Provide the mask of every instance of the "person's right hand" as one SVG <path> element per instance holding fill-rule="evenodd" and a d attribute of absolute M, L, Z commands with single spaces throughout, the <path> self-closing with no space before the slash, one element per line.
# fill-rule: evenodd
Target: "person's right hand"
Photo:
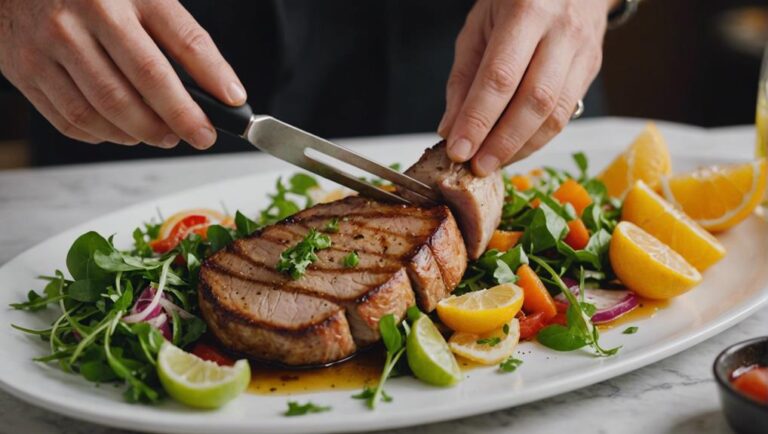
<path fill-rule="evenodd" d="M 164 148 L 175 146 L 181 138 L 200 150 L 212 146 L 217 134 L 206 116 L 185 89 L 160 47 L 184 68 L 202 88 L 227 104 L 240 105 L 246 101 L 246 93 L 241 83 L 208 34 L 176 0 L 0 0 L 0 70 L 60 132 L 69 137 L 89 143 L 110 142 L 131 145 L 141 142 Z"/>

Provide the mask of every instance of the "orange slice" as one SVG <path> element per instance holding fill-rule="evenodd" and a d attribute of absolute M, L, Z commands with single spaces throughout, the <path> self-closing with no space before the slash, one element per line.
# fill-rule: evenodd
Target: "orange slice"
<path fill-rule="evenodd" d="M 751 214 L 760 203 L 766 191 L 766 159 L 739 164 L 707 167 L 688 173 L 662 178 L 659 189 L 667 200 L 682 210 L 703 227 L 711 231 L 721 231 L 733 227 Z"/>

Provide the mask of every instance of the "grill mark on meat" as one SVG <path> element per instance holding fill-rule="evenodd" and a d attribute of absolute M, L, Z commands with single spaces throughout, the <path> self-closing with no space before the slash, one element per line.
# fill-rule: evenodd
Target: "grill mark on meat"
<path fill-rule="evenodd" d="M 326 320 L 332 316 L 331 314 L 319 318 L 317 321 L 306 324 L 295 323 L 294 327 L 280 326 L 272 322 L 258 320 L 251 316 L 245 315 L 241 312 L 231 308 L 218 297 L 210 286 L 206 281 L 201 280 L 200 288 L 199 292 L 200 296 L 220 307 L 230 319 L 236 320 L 244 324 L 257 325 L 277 331 L 292 333 L 304 334 L 311 332 L 311 328 L 316 327 L 321 327 Z M 239 276 L 234 276 L 221 270 L 222 273 L 239 280 Z M 277 291 L 280 298 L 288 291 Z M 268 301 L 263 297 L 261 303 Z"/>
<path fill-rule="evenodd" d="M 275 278 L 274 280 L 268 280 L 262 279 L 234 270 L 219 262 L 211 261 L 208 266 L 224 274 L 243 280 L 278 290 L 282 288 L 286 288 L 293 292 L 324 299 L 336 303 L 360 302 L 365 301 L 370 292 L 387 283 L 389 276 L 399 271 L 402 267 L 384 272 L 377 270 L 373 273 L 367 273 L 376 276 L 382 276 L 381 281 L 375 281 L 373 288 L 365 287 L 360 295 L 347 298 L 335 296 L 317 289 L 308 289 L 301 280 L 295 281 L 284 275 L 238 252 L 231 252 L 232 255 L 237 257 L 250 264 L 256 269 L 262 269 Z M 355 274 L 365 274 L 356 269 L 350 269 L 345 273 L 336 273 L 331 282 L 337 282 L 339 276 L 352 276 Z"/>
<path fill-rule="evenodd" d="M 391 313 L 398 319 L 403 319 L 406 308 L 416 303 L 415 292 L 422 308 L 429 311 L 456 286 L 448 282 L 460 277 L 466 267 L 466 251 L 452 215 L 444 206 L 423 209 L 409 206 L 384 204 L 358 197 L 316 206 L 237 241 L 205 261 L 201 271 L 201 310 L 213 333 L 228 348 L 252 357 L 292 365 L 318 364 L 343 359 L 356 349 L 379 340 L 378 322 L 383 315 Z M 331 217 L 351 217 L 339 222 L 340 232 L 329 234 L 333 247 L 316 252 L 319 259 L 309 266 L 305 276 L 295 281 L 274 269 L 281 253 L 305 237 L 311 227 L 319 228 Z M 300 340 L 294 339 L 298 334 L 280 334 L 271 328 L 260 326 L 262 322 L 270 323 L 273 315 L 279 315 L 280 321 L 317 324 Z M 250 329 L 241 322 L 228 320 L 229 311 L 248 317 L 249 312 L 262 316 Z M 346 268 L 339 262 L 349 251 L 358 251 L 361 263 L 356 267 Z M 213 297 L 210 285 L 229 297 L 238 297 L 238 301 Z M 301 303 L 317 306 L 318 314 L 312 317 Z M 293 330 L 308 328 L 302 324 L 288 327 Z M 221 305 L 227 305 L 229 310 L 220 310 Z"/>

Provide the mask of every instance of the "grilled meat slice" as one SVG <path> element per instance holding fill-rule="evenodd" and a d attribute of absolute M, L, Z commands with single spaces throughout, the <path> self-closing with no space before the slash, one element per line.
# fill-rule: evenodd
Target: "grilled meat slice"
<path fill-rule="evenodd" d="M 466 250 L 456 223 L 447 207 L 439 206 L 428 208 L 386 204 L 359 197 L 350 197 L 336 202 L 314 206 L 233 244 L 209 258 L 202 267 L 200 297 L 203 315 L 215 335 L 229 348 L 255 358 L 271 360 L 291 365 L 320 364 L 343 358 L 356 350 L 379 339 L 378 322 L 383 315 L 391 313 L 401 320 L 406 309 L 417 301 L 423 310 L 430 311 L 458 284 L 466 268 Z M 293 280 L 275 269 L 281 253 L 303 239 L 310 229 L 322 230 L 332 220 L 338 221 L 338 232 L 328 234 L 332 241 L 331 248 L 317 252 L 318 258 L 301 279 Z M 355 268 L 345 268 L 341 258 L 354 250 L 361 260 Z M 303 345 L 301 335 L 309 342 Z"/>
<path fill-rule="evenodd" d="M 275 361 L 289 365 L 324 364 L 342 359 L 353 354 L 356 348 L 344 310 L 341 306 L 320 298 L 296 292 L 290 292 L 238 278 L 209 264 L 201 268 L 200 307 L 209 328 L 225 347 L 257 359 Z"/>
<path fill-rule="evenodd" d="M 444 140 L 425 152 L 418 162 L 405 171 L 406 174 L 436 189 L 440 192 L 457 219 L 465 242 L 469 259 L 477 259 L 484 251 L 494 231 L 499 226 L 504 200 L 504 184 L 500 170 L 484 178 L 473 176 L 468 164 L 460 164 L 452 162 L 447 155 Z M 405 196 L 419 204 L 419 197 L 402 191 Z"/>

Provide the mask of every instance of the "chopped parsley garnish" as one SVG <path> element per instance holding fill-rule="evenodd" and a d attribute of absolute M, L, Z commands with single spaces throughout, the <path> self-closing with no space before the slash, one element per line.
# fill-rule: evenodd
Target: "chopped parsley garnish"
<path fill-rule="evenodd" d="M 374 397 L 376 393 L 376 389 L 368 386 L 365 386 L 363 390 L 360 393 L 350 396 L 354 399 L 361 399 L 369 401 Z M 383 390 L 382 389 L 380 399 L 384 402 L 390 402 L 394 399 Z"/>
<path fill-rule="evenodd" d="M 509 324 L 504 324 L 502 328 L 503 333 L 506 335 L 508 335 L 510 330 Z"/>
<path fill-rule="evenodd" d="M 343 265 L 347 268 L 351 268 L 356 267 L 359 263 L 359 255 L 355 252 L 353 251 L 344 256 L 342 260 Z"/>
<path fill-rule="evenodd" d="M 490 337 L 488 338 L 482 338 L 477 340 L 476 343 L 482 345 L 487 345 L 493 347 L 497 345 L 501 342 L 501 338 L 499 337 Z"/>
<path fill-rule="evenodd" d="M 510 356 L 499 365 L 499 369 L 503 372 L 508 373 L 514 372 L 519 366 L 523 364 L 523 361 Z"/>
<path fill-rule="evenodd" d="M 288 401 L 288 408 L 283 414 L 288 417 L 293 416 L 300 416 L 309 414 L 314 413 L 319 413 L 326 412 L 331 410 L 331 406 L 319 406 L 315 404 L 310 401 L 304 404 L 300 404 L 295 401 Z"/>
<path fill-rule="evenodd" d="M 630 334 L 634 334 L 640 329 L 636 326 L 632 326 L 628 327 L 621 333 L 629 335 Z"/>
<path fill-rule="evenodd" d="M 326 249 L 331 246 L 331 240 L 327 235 L 317 232 L 314 228 L 310 230 L 303 240 L 281 253 L 280 259 L 276 265 L 276 269 L 281 272 L 290 275 L 293 280 L 298 280 L 304 275 L 308 266 L 317 260 L 316 251 Z"/>
<path fill-rule="evenodd" d="M 337 233 L 339 230 L 339 220 L 337 217 L 333 217 L 323 228 L 323 232 L 330 233 Z"/>

